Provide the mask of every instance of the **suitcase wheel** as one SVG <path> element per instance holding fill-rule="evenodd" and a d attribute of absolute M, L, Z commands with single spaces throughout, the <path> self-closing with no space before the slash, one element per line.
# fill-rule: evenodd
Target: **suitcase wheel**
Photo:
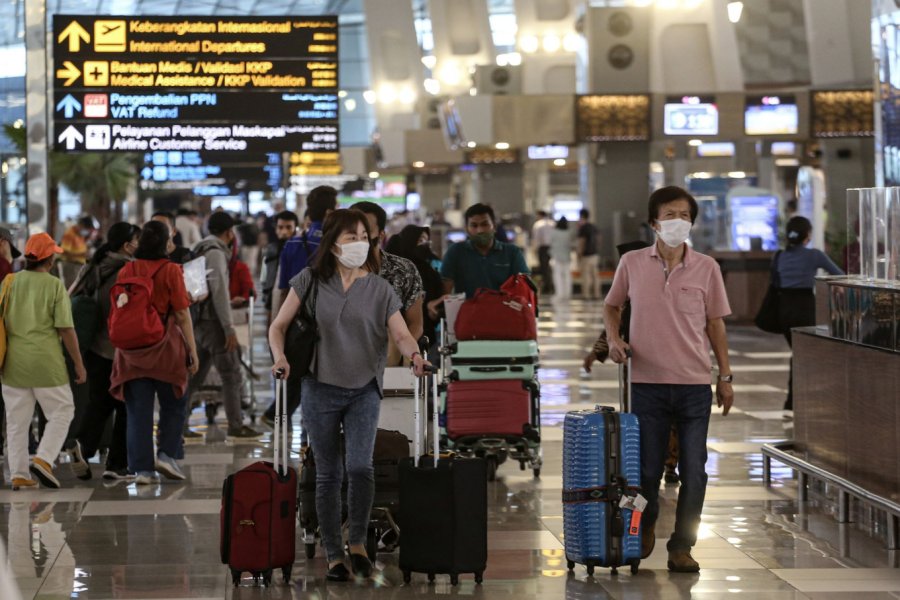
<path fill-rule="evenodd" d="M 282 572 L 283 580 L 285 584 L 288 584 L 291 578 L 291 574 L 292 568 L 291 566 L 287 566 L 282 568 Z"/>
<path fill-rule="evenodd" d="M 632 563 L 630 567 L 631 573 L 632 575 L 636 575 L 638 573 L 639 569 L 639 564 L 637 563 Z"/>
<path fill-rule="evenodd" d="M 593 576 L 594 572 L 594 566 L 593 564 L 590 564 L 586 565 L 587 574 L 590 576 Z"/>
<path fill-rule="evenodd" d="M 211 425 L 215 423 L 215 419 L 219 408 L 219 403 L 207 402 L 205 405 L 205 411 L 207 419 L 207 423 Z"/>
<path fill-rule="evenodd" d="M 305 554 L 308 559 L 313 559 L 316 554 L 316 543 L 306 543 L 305 546 Z"/>
<path fill-rule="evenodd" d="M 406 570 L 404 571 L 403 572 L 403 580 L 405 584 L 409 584 L 411 581 L 411 572 Z"/>
<path fill-rule="evenodd" d="M 612 568 L 611 566 L 611 575 L 615 576 L 618 575 L 618 571 L 617 567 L 613 566 Z"/>
<path fill-rule="evenodd" d="M 476 571 L 474 581 L 475 579 L 475 583 L 480 585 L 483 581 L 483 572 L 477 572 Z"/>
<path fill-rule="evenodd" d="M 429 583 L 433 583 L 435 580 L 435 573 L 428 573 L 427 576 Z"/>
<path fill-rule="evenodd" d="M 567 560 L 567 568 L 569 571 L 573 571 L 576 565 L 575 561 Z"/>
<path fill-rule="evenodd" d="M 540 468 L 534 468 L 533 471 L 534 478 L 540 478 L 541 470 Z"/>
<path fill-rule="evenodd" d="M 234 587 L 238 587 L 240 583 L 241 577 L 241 571 L 234 569 L 230 569 L 232 579 L 232 583 Z"/>
<path fill-rule="evenodd" d="M 459 582 L 459 575 L 451 572 L 450 577 L 450 581 L 452 586 L 457 586 Z"/>

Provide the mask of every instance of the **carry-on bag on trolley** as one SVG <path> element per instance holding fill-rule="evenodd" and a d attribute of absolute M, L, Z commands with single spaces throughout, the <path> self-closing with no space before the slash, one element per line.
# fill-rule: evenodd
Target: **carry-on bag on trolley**
<path fill-rule="evenodd" d="M 573 570 L 576 563 L 585 565 L 590 576 L 596 567 L 609 567 L 615 575 L 619 566 L 630 566 L 632 574 L 638 572 L 641 556 L 641 515 L 646 503 L 640 495 L 640 435 L 637 417 L 629 412 L 616 412 L 611 408 L 598 406 L 593 410 L 567 412 L 564 424 L 563 459 L 563 508 L 565 551 L 568 569 Z M 620 392 L 620 409 L 629 410 L 630 403 L 630 368 L 629 364 L 622 367 L 625 372 Z"/>
<path fill-rule="evenodd" d="M 474 296 L 463 303 L 456 318 L 454 329 L 456 341 L 476 340 L 537 340 L 537 329 L 535 313 L 527 298 L 505 292 L 481 288 Z"/>
<path fill-rule="evenodd" d="M 220 520 L 221 529 L 220 548 L 222 562 L 230 567 L 233 585 L 239 585 L 242 572 L 251 572 L 256 583 L 261 579 L 265 587 L 272 583 L 273 569 L 281 569 L 285 583 L 289 581 L 295 557 L 295 542 L 297 499 L 297 473 L 288 463 L 289 444 L 286 409 L 286 380 L 279 377 L 276 388 L 276 415 L 273 435 L 274 445 L 274 457 L 272 462 L 256 462 L 227 477 L 224 484 Z"/>
<path fill-rule="evenodd" d="M 514 341 L 492 340 L 480 340 L 478 341 L 462 341 L 450 346 L 450 356 L 451 368 L 449 379 L 456 381 L 512 379 L 517 380 L 535 380 L 539 360 L 538 344 L 535 340 Z"/>
<path fill-rule="evenodd" d="M 399 566 L 403 573 L 404 581 L 409 584 L 412 572 L 425 573 L 432 582 L 437 574 L 450 574 L 451 585 L 457 585 L 461 573 L 474 573 L 476 583 L 481 583 L 487 563 L 487 489 L 485 460 L 477 458 L 440 457 L 439 449 L 439 428 L 437 410 L 433 416 L 433 454 L 422 456 L 421 428 L 417 425 L 414 443 L 414 456 L 400 462 L 400 526 L 401 532 Z M 425 412 L 419 410 L 420 388 L 425 388 L 422 393 L 422 405 L 427 406 L 427 378 L 415 387 L 416 406 L 415 417 L 417 424 Z M 435 399 L 437 394 L 437 382 L 435 377 L 432 389 Z"/>
<path fill-rule="evenodd" d="M 506 380 L 489 380 L 487 381 L 452 381 L 447 385 L 445 403 L 445 426 L 449 440 L 455 440 L 471 436 L 522 437 L 539 442 L 538 387 L 534 381 Z"/>

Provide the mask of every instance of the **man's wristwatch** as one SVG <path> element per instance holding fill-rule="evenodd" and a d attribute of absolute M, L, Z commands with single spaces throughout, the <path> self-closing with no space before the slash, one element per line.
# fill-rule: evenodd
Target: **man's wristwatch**
<path fill-rule="evenodd" d="M 721 373 L 718 377 L 718 381 L 723 382 L 732 383 L 733 381 L 733 374 L 721 375 Z"/>

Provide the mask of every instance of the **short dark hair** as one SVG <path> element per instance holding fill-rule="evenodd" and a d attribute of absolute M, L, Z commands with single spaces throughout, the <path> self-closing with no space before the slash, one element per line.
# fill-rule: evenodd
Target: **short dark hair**
<path fill-rule="evenodd" d="M 162 211 L 157 211 L 153 213 L 151 219 L 154 219 L 158 217 L 162 217 L 167 219 L 170 223 L 173 228 L 175 227 L 175 223 L 176 219 L 174 214 L 168 211 L 164 211 L 160 210 Z"/>
<path fill-rule="evenodd" d="M 787 246 L 802 246 L 812 231 L 812 224 L 806 217 L 800 216 L 793 216 L 788 222 L 786 226 Z"/>
<path fill-rule="evenodd" d="M 330 186 L 324 185 L 312 189 L 307 196 L 306 201 L 311 221 L 320 222 L 324 220 L 328 211 L 337 209 L 337 190 Z"/>
<path fill-rule="evenodd" d="M 278 213 L 275 217 L 275 221 L 294 221 L 295 226 L 299 225 L 299 220 L 297 214 L 291 211 L 285 210 Z"/>
<path fill-rule="evenodd" d="M 326 218 L 323 225 L 323 235 L 316 251 L 313 266 L 314 275 L 322 281 L 330 279 L 337 270 L 337 257 L 333 254 L 332 249 L 343 232 L 354 230 L 361 223 L 367 232 L 369 224 L 367 218 L 363 212 L 355 209 L 342 209 L 331 212 Z M 378 264 L 374 246 L 370 244 L 367 258 L 364 267 L 372 273 L 378 273 Z"/>
<path fill-rule="evenodd" d="M 235 222 L 234 218 L 224 211 L 214 213 L 209 217 L 207 225 L 210 234 L 218 236 L 224 233 L 235 226 Z"/>
<path fill-rule="evenodd" d="M 168 226 L 158 221 L 150 221 L 143 226 L 138 243 L 138 247 L 134 255 L 136 259 L 154 260 L 163 259 L 168 257 L 167 250 L 167 245 L 170 237 Z"/>
<path fill-rule="evenodd" d="M 56 255 L 53 254 L 43 259 L 39 260 L 33 258 L 25 257 L 25 264 L 24 269 L 27 271 L 33 271 L 46 265 L 52 262 Z"/>
<path fill-rule="evenodd" d="M 666 186 L 655 191 L 650 195 L 648 203 L 648 223 L 651 225 L 658 220 L 660 208 L 664 205 L 679 200 L 687 200 L 690 207 L 691 224 L 695 222 L 699 211 L 698 205 L 694 197 L 686 190 L 677 186 Z"/>
<path fill-rule="evenodd" d="M 589 219 L 590 217 L 590 213 L 589 209 L 584 208 L 580 209 L 579 214 L 580 218 L 585 219 Z"/>
<path fill-rule="evenodd" d="M 376 221 L 378 226 L 379 234 L 385 230 L 387 222 L 387 213 L 381 206 L 369 201 L 361 201 L 353 205 L 352 208 L 360 211 L 368 215 L 372 215 L 376 216 Z"/>
<path fill-rule="evenodd" d="M 493 210 L 491 206 L 483 203 L 476 203 L 467 209 L 464 214 L 465 224 L 467 225 L 470 218 L 477 216 L 486 214 L 490 217 L 492 224 L 496 225 L 497 221 Z"/>
<path fill-rule="evenodd" d="M 535 212 L 537 217 L 545 218 L 549 216 L 546 210 L 539 210 Z"/>

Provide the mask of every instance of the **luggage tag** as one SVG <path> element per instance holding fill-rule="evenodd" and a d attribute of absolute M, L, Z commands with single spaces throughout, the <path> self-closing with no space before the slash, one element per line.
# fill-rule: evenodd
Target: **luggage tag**
<path fill-rule="evenodd" d="M 641 513 L 646 509 L 648 502 L 642 495 L 638 494 L 634 496 L 624 496 L 620 499 L 619 506 L 622 508 L 630 509 L 637 513 Z"/>

